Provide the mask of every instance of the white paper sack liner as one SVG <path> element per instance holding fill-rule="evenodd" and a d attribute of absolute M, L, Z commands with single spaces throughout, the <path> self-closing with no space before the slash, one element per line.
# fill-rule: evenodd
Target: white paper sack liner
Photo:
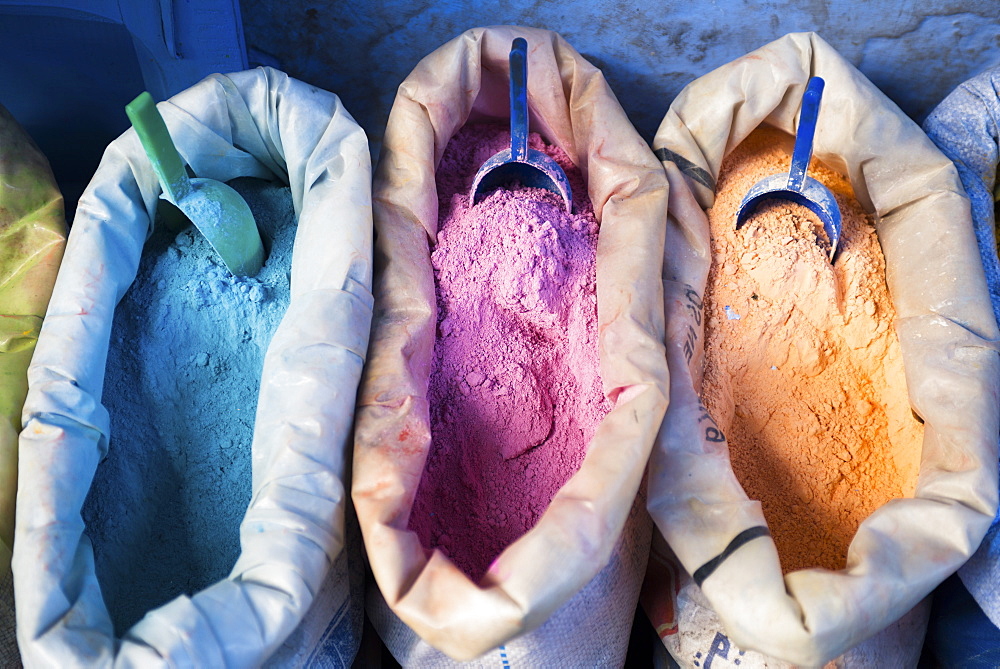
<path fill-rule="evenodd" d="M 997 180 L 998 161 L 1000 157 L 1000 66 L 988 70 L 960 85 L 928 115 L 923 127 L 938 146 L 954 162 L 970 199 L 974 224 L 995 314 L 1000 319 L 1000 269 L 995 231 L 995 206 L 993 193 Z M 979 549 L 958 572 L 963 583 L 994 625 L 1000 626 L 1000 514 L 998 514 Z"/>
<path fill-rule="evenodd" d="M 702 210 L 712 205 L 714 184 L 724 157 L 763 121 L 793 135 L 801 97 L 809 76 L 822 76 L 826 81 L 813 155 L 849 177 L 861 206 L 876 216 L 876 229 L 884 252 L 911 402 L 926 426 L 916 498 L 891 500 L 862 523 L 850 547 L 846 571 L 809 569 L 782 576 L 774 543 L 763 536 L 741 545 L 701 585 L 735 644 L 798 664 L 815 665 L 840 654 L 904 614 L 969 557 L 982 538 L 997 507 L 998 366 L 995 323 L 969 217 L 969 206 L 953 166 L 903 113 L 817 35 L 792 34 L 708 74 L 687 87 L 675 101 L 653 140 L 672 184 L 664 271 L 671 385 L 670 405 L 651 462 L 649 508 L 657 525 L 690 574 L 724 553 L 738 533 L 766 524 L 758 502 L 749 500 L 731 470 L 726 444 L 707 442 L 699 400 L 702 330 L 685 305 L 687 285 L 704 294 L 710 259 L 707 218 Z M 699 337 L 689 367 L 683 351 L 689 326 Z"/>
<path fill-rule="evenodd" d="M 297 625 L 343 546 L 345 453 L 371 319 L 371 245 L 370 160 L 365 135 L 334 95 L 296 81 L 275 70 L 265 68 L 224 76 L 214 75 L 158 106 L 183 157 L 198 175 L 223 181 L 242 176 L 277 178 L 290 185 L 298 226 L 293 249 L 290 304 L 265 356 L 252 448 L 252 499 L 240 528 L 242 552 L 229 577 L 190 598 L 182 596 L 149 613 L 117 641 L 95 577 L 92 549 L 80 513 L 96 468 L 108 449 L 109 417 L 100 401 L 114 307 L 136 276 L 143 245 L 150 233 L 160 187 L 133 129 L 112 143 L 82 199 L 29 374 L 30 389 L 23 414 L 14 568 L 19 644 L 26 664 L 48 666 L 249 666 L 261 663 Z"/>
<path fill-rule="evenodd" d="M 662 170 L 628 120 L 601 74 L 554 32 L 503 26 L 468 30 L 421 61 L 401 86 L 389 118 L 374 189 L 379 244 L 387 269 L 380 273 L 379 309 L 359 404 L 353 471 L 353 496 L 374 577 L 391 609 L 430 644 L 460 661 L 475 658 L 516 636 L 537 628 L 606 565 L 637 491 L 665 402 L 666 370 L 663 357 L 660 264 L 666 193 Z M 536 525 L 500 555 L 480 584 L 474 584 L 437 549 L 429 555 L 406 525 L 430 445 L 427 387 L 436 323 L 434 286 L 428 247 L 436 233 L 438 214 L 435 168 L 451 136 L 468 120 L 509 118 L 508 55 L 513 37 L 528 39 L 530 126 L 565 151 L 584 174 L 601 226 L 597 252 L 597 288 L 602 383 L 617 405 L 599 425 L 580 470 L 562 487 Z"/>

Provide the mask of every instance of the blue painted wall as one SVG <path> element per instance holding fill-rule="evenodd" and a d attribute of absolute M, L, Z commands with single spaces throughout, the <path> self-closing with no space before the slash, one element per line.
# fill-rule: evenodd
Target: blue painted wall
<path fill-rule="evenodd" d="M 1000 0 L 875 0 L 870 2 L 806 0 L 594 0 L 485 2 L 438 0 L 240 0 L 250 63 L 278 65 L 291 75 L 336 93 L 369 134 L 375 153 L 398 85 L 423 56 L 470 27 L 499 24 L 529 25 L 557 31 L 594 64 L 602 69 L 639 132 L 650 141 L 672 99 L 693 79 L 788 32 L 816 30 L 918 122 L 959 83 L 990 66 L 1000 65 Z"/>

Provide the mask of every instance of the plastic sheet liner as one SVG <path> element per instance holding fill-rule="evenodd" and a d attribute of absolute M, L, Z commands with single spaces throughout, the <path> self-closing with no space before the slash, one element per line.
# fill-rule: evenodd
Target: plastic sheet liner
<path fill-rule="evenodd" d="M 17 483 L 18 434 L 21 428 L 21 410 L 27 391 L 27 371 L 65 245 L 66 231 L 63 200 L 47 161 L 23 129 L 4 107 L 0 105 L 0 667 L 18 666 L 20 660 L 15 639 L 13 588 L 10 564 L 14 536 L 15 502 Z"/>
<path fill-rule="evenodd" d="M 109 416 L 100 403 L 113 311 L 135 277 L 144 242 L 150 234 L 160 187 L 133 129 L 112 143 L 80 203 L 29 375 L 29 395 L 24 407 L 15 549 L 13 561 L 20 647 L 26 664 L 38 666 L 171 666 L 244 667 L 262 664 L 299 624 L 344 546 L 345 463 L 356 393 L 368 340 L 372 302 L 370 291 L 371 267 L 370 160 L 365 135 L 334 96 L 266 68 L 224 76 L 214 75 L 158 106 L 183 157 L 198 175 L 223 181 L 246 175 L 289 183 L 298 224 L 292 259 L 290 305 L 266 353 L 252 447 L 252 498 L 240 529 L 242 552 L 229 577 L 190 597 L 182 596 L 151 612 L 117 640 L 95 574 L 93 553 L 80 513 L 97 466 L 109 447 Z"/>
<path fill-rule="evenodd" d="M 926 119 L 923 126 L 929 137 L 954 163 L 971 203 L 972 219 L 987 280 L 995 316 L 1000 320 L 1000 261 L 998 257 L 995 212 L 998 164 L 1000 160 L 1000 67 L 989 70 L 960 85 L 939 104 Z M 958 572 L 964 584 L 994 625 L 1000 627 L 1000 515 L 998 515 L 978 550 Z"/>
<path fill-rule="evenodd" d="M 666 169 L 671 188 L 664 275 L 671 401 L 650 464 L 649 511 L 685 570 L 694 575 L 733 644 L 799 665 L 818 665 L 841 654 L 904 615 L 975 551 L 997 510 L 998 378 L 997 331 L 965 195 L 954 167 L 912 121 L 816 34 L 790 34 L 696 80 L 672 103 L 653 144 Z M 724 156 L 762 122 L 793 135 L 802 93 L 810 76 L 822 76 L 826 82 L 813 156 L 849 178 L 859 203 L 873 215 L 886 263 L 886 280 L 898 318 L 896 323 L 913 410 L 926 422 L 921 464 L 915 497 L 887 502 L 861 524 L 850 547 L 845 570 L 807 569 L 783 575 L 758 502 L 748 499 L 730 468 L 727 442 L 718 440 L 718 427 L 698 402 L 703 335 L 699 309 L 711 260 L 706 209 L 714 202 L 714 186 Z"/>
<path fill-rule="evenodd" d="M 530 656 L 536 666 L 545 666 L 544 657 L 562 657 L 564 662 L 586 667 L 579 640 L 593 632 L 604 611 L 626 609 L 628 630 L 645 560 L 644 553 L 629 591 L 600 589 L 575 605 L 567 603 L 608 564 L 630 513 L 665 406 L 667 382 L 663 343 L 661 260 L 667 193 L 663 170 L 628 120 L 600 73 L 555 33 L 530 28 L 498 27 L 469 30 L 423 59 L 401 85 L 389 119 L 373 189 L 378 267 L 375 290 L 378 305 L 357 417 L 352 491 L 372 571 L 390 609 L 428 644 L 457 660 L 470 660 L 542 625 L 559 607 L 570 606 L 570 613 L 534 646 L 552 655 Z M 615 405 L 598 428 L 579 471 L 560 490 L 534 528 L 510 546 L 496 560 L 480 583 L 473 583 L 439 551 L 427 551 L 406 526 L 431 442 L 427 393 L 436 326 L 435 288 L 430 258 L 439 219 L 434 170 L 450 137 L 468 121 L 509 119 L 508 56 L 514 36 L 528 40 L 529 101 L 532 128 L 563 149 L 582 170 L 601 226 L 597 251 L 597 288 L 601 378 L 605 394 Z M 624 657 L 624 646 L 604 651 L 606 657 Z M 437 667 L 448 659 L 440 656 L 419 659 Z M 512 659 L 498 651 L 490 666 Z M 393 650 L 407 660 L 411 649 Z"/>

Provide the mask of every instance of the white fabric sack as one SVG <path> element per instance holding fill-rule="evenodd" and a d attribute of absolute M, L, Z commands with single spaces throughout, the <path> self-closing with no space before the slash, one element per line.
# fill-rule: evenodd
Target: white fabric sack
<path fill-rule="evenodd" d="M 1000 66 L 989 70 L 963 83 L 944 99 L 926 118 L 923 127 L 932 140 L 954 163 L 970 200 L 974 227 L 996 317 L 1000 320 L 1000 258 L 998 260 L 994 196 L 1000 159 Z M 958 572 L 959 577 L 993 624 L 1000 627 L 1000 514 L 998 514 L 978 550 Z"/>
<path fill-rule="evenodd" d="M 367 613 L 387 647 L 405 668 L 418 667 L 423 669 L 519 667 L 609 667 L 623 666 L 628 649 L 635 606 L 648 553 L 650 536 L 650 521 L 644 507 L 644 496 L 639 495 L 619 539 L 612 549 L 609 563 L 578 592 L 550 616 L 541 627 L 521 635 L 468 662 L 456 661 L 421 638 L 392 612 L 376 586 L 369 585 L 367 598 Z"/>
<path fill-rule="evenodd" d="M 904 615 L 974 553 L 997 510 L 998 379 L 997 330 L 964 192 L 953 165 L 904 114 L 815 33 L 786 36 L 694 81 L 675 99 L 653 142 L 667 172 L 671 190 L 664 272 L 671 400 L 650 465 L 649 511 L 685 570 L 693 575 L 733 644 L 799 665 L 818 665 L 838 656 Z M 715 438 L 719 426 L 699 406 L 703 338 L 700 314 L 692 305 L 701 302 L 711 259 L 706 209 L 714 203 L 714 186 L 724 156 L 763 122 L 793 135 L 802 93 L 810 76 L 823 76 L 826 85 L 815 138 L 814 157 L 848 177 L 860 204 L 873 215 L 886 263 L 886 280 L 898 318 L 896 323 L 913 410 L 925 421 L 921 467 L 914 497 L 887 502 L 861 524 L 850 547 L 845 570 L 807 569 L 783 575 L 758 502 L 748 499 L 730 468 L 727 443 L 705 438 L 708 427 Z"/>
<path fill-rule="evenodd" d="M 26 666 L 158 666 L 241 667 L 261 665 L 295 629 L 319 593 L 328 571 L 344 549 L 345 465 L 356 392 L 366 350 L 372 304 L 370 291 L 371 253 L 370 162 L 365 135 L 334 96 L 267 68 L 224 76 L 214 75 L 158 106 L 181 154 L 197 175 L 224 181 L 247 175 L 289 183 L 298 224 L 292 257 L 290 304 L 265 356 L 252 448 L 252 497 L 241 527 L 241 553 L 229 577 L 190 597 L 181 596 L 148 614 L 117 640 L 95 576 L 93 550 L 80 513 L 97 466 L 109 447 L 109 415 L 100 403 L 113 311 L 135 277 L 144 242 L 149 235 L 161 188 L 133 129 L 111 144 L 79 204 L 67 249 L 29 373 L 29 392 L 23 415 L 15 548 L 13 557 L 19 642 Z"/>
<path fill-rule="evenodd" d="M 492 27 L 469 30 L 423 59 L 401 85 L 390 116 L 373 189 L 379 270 L 375 281 L 378 306 L 358 408 L 352 490 L 371 568 L 380 591 L 370 612 L 390 650 L 404 665 L 437 666 L 477 658 L 480 666 L 501 666 L 513 656 L 532 666 L 604 666 L 622 662 L 644 568 L 649 525 L 644 513 L 631 511 L 666 403 L 666 367 L 663 350 L 661 260 L 667 191 L 662 168 L 627 118 L 600 72 L 553 32 L 521 27 Z M 508 547 L 480 583 L 473 583 L 439 551 L 426 551 L 406 526 L 431 442 L 427 393 L 436 326 L 435 286 L 430 257 L 439 219 L 435 169 L 448 141 L 468 120 L 509 119 L 508 54 L 517 35 L 528 40 L 529 102 L 533 129 L 564 150 L 584 174 L 600 227 L 596 266 L 601 380 L 614 407 L 600 424 L 580 468 L 559 491 L 534 528 Z M 584 587 L 607 567 L 599 582 L 615 587 Z M 393 615 L 380 611 L 382 597 Z M 542 626 L 555 613 L 559 623 Z"/>
<path fill-rule="evenodd" d="M 712 609 L 702 591 L 680 565 L 658 534 L 654 539 L 649 561 L 650 566 L 643 589 L 642 602 L 646 612 L 660 636 L 662 644 L 659 650 L 669 654 L 675 666 L 693 669 L 716 666 L 725 660 L 731 666 L 738 661 L 740 669 L 793 669 L 798 666 L 752 650 L 745 650 L 730 639 L 719 617 Z M 921 653 L 930 610 L 929 596 L 901 618 L 825 665 L 825 669 L 866 669 L 878 667 L 917 667 Z"/>

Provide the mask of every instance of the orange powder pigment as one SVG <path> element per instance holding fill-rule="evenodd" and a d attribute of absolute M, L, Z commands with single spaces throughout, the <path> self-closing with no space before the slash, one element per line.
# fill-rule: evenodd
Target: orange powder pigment
<path fill-rule="evenodd" d="M 722 164 L 716 203 L 709 211 L 713 258 L 706 296 L 706 363 L 702 393 L 704 402 L 728 438 L 733 469 L 748 495 L 761 502 L 785 572 L 812 567 L 844 569 L 848 546 L 860 523 L 878 507 L 894 498 L 912 495 L 918 472 L 923 430 L 909 406 L 899 345 L 892 323 L 895 315 L 884 280 L 884 260 L 873 225 L 854 198 L 849 181 L 814 161 L 808 173 L 834 192 L 844 220 L 839 254 L 833 267 L 828 261 L 820 219 L 804 207 L 782 200 L 767 201 L 738 232 L 734 225 L 742 197 L 758 179 L 789 170 L 791 138 L 771 128 L 760 128 L 732 152 Z"/>

